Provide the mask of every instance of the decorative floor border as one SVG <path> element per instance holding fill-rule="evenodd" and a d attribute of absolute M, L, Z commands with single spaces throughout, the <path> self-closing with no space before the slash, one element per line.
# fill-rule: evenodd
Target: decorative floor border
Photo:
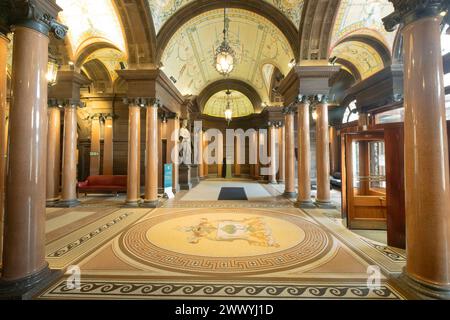
<path fill-rule="evenodd" d="M 312 284 L 308 283 L 302 284 L 265 284 L 229 283 L 182 282 L 174 283 L 139 281 L 90 279 L 81 281 L 79 289 L 71 289 L 65 280 L 60 281 L 37 298 L 42 299 L 163 299 L 202 299 L 206 298 L 213 299 L 225 298 L 230 299 L 240 299 L 244 298 L 257 299 L 338 299 L 368 299 L 401 300 L 405 298 L 388 283 L 383 283 L 379 288 L 369 289 L 365 283 L 338 283 Z"/>

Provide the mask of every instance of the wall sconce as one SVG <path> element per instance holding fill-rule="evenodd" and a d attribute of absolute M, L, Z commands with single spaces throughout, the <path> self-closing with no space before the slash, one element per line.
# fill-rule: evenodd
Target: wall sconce
<path fill-rule="evenodd" d="M 314 109 L 312 112 L 312 117 L 315 122 L 318 118 L 318 115 L 316 110 Z"/>
<path fill-rule="evenodd" d="M 57 82 L 57 78 L 58 74 L 59 66 L 56 59 L 50 56 L 49 55 L 48 61 L 46 78 L 49 86 L 54 86 Z"/>

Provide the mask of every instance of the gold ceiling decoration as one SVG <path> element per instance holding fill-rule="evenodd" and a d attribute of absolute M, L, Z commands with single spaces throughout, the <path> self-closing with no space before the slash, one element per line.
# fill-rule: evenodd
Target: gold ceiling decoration
<path fill-rule="evenodd" d="M 230 101 L 230 105 L 232 113 L 232 117 L 235 118 L 246 116 L 254 113 L 254 109 L 252 103 L 248 97 L 242 93 L 238 91 L 231 90 Z M 203 113 L 207 115 L 217 117 L 224 118 L 225 112 L 227 105 L 228 100 L 227 97 L 226 90 L 218 92 L 211 96 L 205 105 Z"/>
<path fill-rule="evenodd" d="M 181 8 L 194 1 L 195 0 L 148 0 L 148 1 L 154 24 L 156 33 L 158 33 L 166 21 L 172 16 L 178 12 Z M 290 19 L 297 29 L 299 28 L 300 24 L 303 5 L 304 0 L 260 0 L 271 4 L 279 10 L 286 16 Z"/>
<path fill-rule="evenodd" d="M 164 66 L 164 71 L 168 76 L 176 79 L 176 86 L 183 95 L 197 95 L 209 84 L 223 78 L 217 72 L 213 63 L 215 50 L 220 44 L 223 39 L 223 9 L 218 9 L 196 16 L 180 28 L 174 35 L 167 45 L 162 57 L 162 62 Z M 253 87 L 259 94 L 263 102 L 269 103 L 269 93 L 263 77 L 263 65 L 268 64 L 274 64 L 283 74 L 287 75 L 290 69 L 288 65 L 294 55 L 288 41 L 279 29 L 267 19 L 247 10 L 237 9 L 229 9 L 227 15 L 230 21 L 229 42 L 236 53 L 237 66 L 229 78 L 244 81 Z"/>
<path fill-rule="evenodd" d="M 346 41 L 336 46 L 332 51 L 331 56 L 336 56 L 340 58 L 348 61 L 352 63 L 358 70 L 361 76 L 361 80 L 366 78 L 383 69 L 384 65 L 383 61 L 380 55 L 374 48 L 370 46 L 365 43 L 357 41 Z"/>
<path fill-rule="evenodd" d="M 394 32 L 387 32 L 384 27 L 382 22 L 382 18 L 392 13 L 394 9 L 392 3 L 387 0 L 341 0 L 341 2 L 332 33 L 331 48 L 337 43 L 346 37 L 351 35 L 364 34 L 369 34 L 377 39 L 391 50 L 393 45 L 396 33 Z"/>
<path fill-rule="evenodd" d="M 107 42 L 112 44 L 120 50 L 126 53 L 124 38 L 119 20 L 117 16 L 111 0 L 56 0 L 57 4 L 64 10 L 59 15 L 61 22 L 69 27 L 68 36 L 71 45 L 74 61 L 82 49 L 91 44 L 98 42 Z"/>

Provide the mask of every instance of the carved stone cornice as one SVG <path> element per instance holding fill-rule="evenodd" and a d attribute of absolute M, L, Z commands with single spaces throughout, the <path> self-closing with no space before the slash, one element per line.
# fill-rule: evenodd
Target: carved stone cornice
<path fill-rule="evenodd" d="M 450 2 L 447 0 L 388 0 L 393 4 L 394 8 L 394 12 L 382 19 L 386 30 L 389 32 L 393 31 L 398 24 L 402 24 L 406 25 L 415 21 L 422 18 L 427 17 L 437 16 L 441 12 L 447 11 L 447 20 L 448 18 L 448 11 L 450 8 Z"/>

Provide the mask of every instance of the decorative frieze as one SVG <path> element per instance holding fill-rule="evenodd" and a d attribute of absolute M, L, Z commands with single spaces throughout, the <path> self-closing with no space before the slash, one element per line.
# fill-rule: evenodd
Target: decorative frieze
<path fill-rule="evenodd" d="M 134 105 L 143 108 L 149 107 L 153 107 L 157 108 L 161 107 L 159 99 L 150 97 L 139 97 L 137 98 L 127 98 L 123 99 L 124 104 L 129 105 Z"/>
<path fill-rule="evenodd" d="M 395 11 L 383 19 L 383 22 L 386 30 L 390 32 L 394 30 L 397 25 L 402 24 L 406 25 L 419 19 L 426 17 L 436 16 L 441 13 L 446 12 L 446 19 L 448 19 L 448 11 L 450 7 L 450 2 L 447 0 L 389 0 L 393 5 Z"/>

